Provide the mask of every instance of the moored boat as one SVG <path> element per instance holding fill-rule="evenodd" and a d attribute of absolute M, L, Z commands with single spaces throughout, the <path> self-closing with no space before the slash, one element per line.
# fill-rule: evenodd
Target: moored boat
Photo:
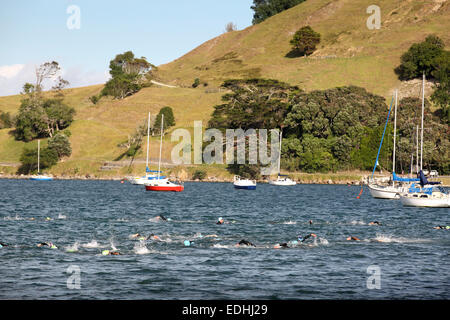
<path fill-rule="evenodd" d="M 235 175 L 233 184 L 235 189 L 256 190 L 256 180 L 254 180 L 244 179 L 237 175 Z"/>

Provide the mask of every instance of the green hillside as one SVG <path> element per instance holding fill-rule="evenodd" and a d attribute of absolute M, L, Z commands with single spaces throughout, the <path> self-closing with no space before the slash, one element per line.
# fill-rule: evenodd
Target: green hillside
<path fill-rule="evenodd" d="M 178 86 L 178 88 L 170 88 L 154 85 L 120 101 L 104 98 L 95 106 L 89 101 L 89 97 L 99 93 L 103 86 L 99 85 L 65 90 L 65 102 L 76 110 L 75 122 L 68 128 L 71 132 L 72 156 L 50 170 L 51 173 L 71 175 L 77 174 L 118 175 L 127 173 L 126 167 L 114 172 L 99 172 L 104 162 L 116 159 L 123 151 L 117 145 L 126 140 L 138 125 L 144 122 L 149 110 L 155 116 L 161 107 L 170 106 L 174 112 L 177 127 L 192 128 L 194 120 L 202 120 L 205 126 L 215 105 L 219 104 L 223 93 L 218 88 L 224 79 L 253 77 L 274 78 L 300 87 L 306 90 L 323 89 L 346 85 L 364 86 L 368 91 L 390 98 L 393 89 L 402 85 L 393 71 L 399 64 L 401 55 L 414 43 L 423 41 L 428 34 L 437 34 L 446 44 L 450 44 L 450 4 L 442 0 L 427 1 L 411 0 L 381 0 L 376 3 L 381 9 L 381 30 L 370 30 L 365 26 L 369 15 L 365 9 L 374 2 L 370 0 L 309 0 L 301 4 L 244 30 L 226 33 L 206 42 L 197 48 L 169 64 L 159 66 L 157 81 Z M 308 24 L 323 36 L 317 51 L 309 57 L 290 58 L 286 56 L 291 50 L 290 39 L 299 28 Z M 0 169 L 4 172 L 14 172 L 24 147 L 36 147 L 36 142 L 26 143 L 15 141 L 9 129 L 1 129 L 0 134 Z M 20 95 L 0 97 L 0 110 L 16 114 L 20 104 Z M 158 158 L 159 141 L 155 136 L 151 143 L 151 158 Z M 145 149 L 132 169 L 136 172 L 144 169 Z M 166 136 L 163 158 L 170 159 L 170 136 Z M 196 89 L 191 87 L 195 78 L 199 78 L 202 84 Z M 211 167 L 219 176 L 221 167 Z"/>

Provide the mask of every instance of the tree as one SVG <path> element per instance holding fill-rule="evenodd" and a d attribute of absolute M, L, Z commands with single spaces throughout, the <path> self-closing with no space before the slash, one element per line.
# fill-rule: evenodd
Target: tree
<path fill-rule="evenodd" d="M 66 135 L 62 133 L 57 133 L 54 137 L 49 139 L 48 142 L 48 148 L 55 150 L 57 154 L 59 159 L 70 156 L 72 152 L 72 150 L 69 139 Z"/>
<path fill-rule="evenodd" d="M 305 1 L 306 0 L 253 0 L 253 6 L 251 6 L 251 9 L 254 10 L 254 14 L 252 23 L 255 25 L 263 21 L 272 16 L 281 12 L 297 5 Z"/>
<path fill-rule="evenodd" d="M 153 125 L 153 130 L 160 133 L 162 115 L 164 114 L 164 121 L 163 128 L 165 132 L 168 128 L 169 128 L 175 125 L 175 120 L 172 108 L 167 106 L 160 109 L 160 110 L 155 120 L 154 127 Z"/>
<path fill-rule="evenodd" d="M 61 99 L 48 99 L 44 100 L 40 98 L 38 99 L 27 98 L 23 99 L 17 116 L 16 117 L 14 133 L 16 140 L 30 141 L 36 138 L 43 137 L 51 137 L 58 131 L 67 128 L 72 123 L 75 112 L 75 110 L 63 103 Z"/>
<path fill-rule="evenodd" d="M 436 60 L 444 51 L 444 44 L 440 38 L 431 34 L 422 42 L 413 44 L 406 53 L 401 56 L 401 64 L 393 71 L 398 75 L 400 80 L 408 80 L 416 78 L 421 78 L 424 72 L 427 78 L 433 78 L 433 72 L 436 68 Z"/>
<path fill-rule="evenodd" d="M 8 112 L 6 112 L 6 113 L 0 110 L 0 129 L 8 128 L 12 128 L 14 124 L 14 120 L 10 113 Z"/>
<path fill-rule="evenodd" d="M 101 93 L 102 96 L 109 95 L 117 99 L 122 99 L 139 91 L 144 86 L 146 86 L 153 76 L 153 72 L 156 71 L 156 67 L 147 61 L 145 57 L 136 58 L 131 50 L 124 53 L 116 55 L 114 59 L 110 61 L 110 73 L 112 77 L 105 85 Z"/>
<path fill-rule="evenodd" d="M 293 47 L 292 51 L 300 55 L 310 55 L 316 50 L 316 46 L 320 43 L 320 38 L 321 38 L 320 34 L 316 32 L 309 26 L 306 26 L 301 28 L 294 34 L 293 39 L 289 42 Z"/>
<path fill-rule="evenodd" d="M 234 23 L 230 22 L 226 25 L 225 30 L 225 32 L 230 32 L 235 31 L 237 30 L 237 26 Z"/>
<path fill-rule="evenodd" d="M 443 51 L 442 54 L 434 59 L 433 64 L 434 70 L 432 71 L 432 75 L 438 82 L 435 90 L 431 97 L 432 101 L 441 107 L 441 115 L 444 120 L 450 126 L 450 51 Z"/>
<path fill-rule="evenodd" d="M 52 91 L 54 91 L 56 97 L 63 97 L 64 95 L 62 90 L 69 85 L 69 81 L 68 81 L 64 79 L 59 76 L 57 80 L 57 83 L 52 87 Z"/>
<path fill-rule="evenodd" d="M 25 174 L 36 173 L 37 171 L 38 151 L 35 149 L 24 149 L 20 158 L 21 165 L 18 170 L 17 174 Z M 45 148 L 41 148 L 40 153 L 39 165 L 41 170 L 49 168 L 56 164 L 58 161 L 58 156 L 57 152 L 53 149 L 47 147 Z"/>
<path fill-rule="evenodd" d="M 287 113 L 293 93 L 301 90 L 297 87 L 286 83 L 271 79 L 253 79 L 241 80 L 228 80 L 223 83 L 221 87 L 231 91 L 233 93 L 228 93 L 222 96 L 223 104 L 214 107 L 214 111 L 208 125 L 210 128 L 225 129 L 264 129 L 283 128 L 285 117 Z"/>

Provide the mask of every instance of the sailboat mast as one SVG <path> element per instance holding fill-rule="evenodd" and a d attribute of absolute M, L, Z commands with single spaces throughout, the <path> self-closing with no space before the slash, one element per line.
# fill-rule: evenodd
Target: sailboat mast
<path fill-rule="evenodd" d="M 419 171 L 419 127 L 417 124 L 416 129 L 416 173 L 420 172 Z"/>
<path fill-rule="evenodd" d="M 40 140 L 38 140 L 38 160 L 37 164 L 38 168 L 38 175 L 40 171 Z"/>
<path fill-rule="evenodd" d="M 397 120 L 397 113 L 398 95 L 398 90 L 396 90 L 395 93 L 395 101 L 394 120 L 394 136 L 393 155 L 393 173 L 395 173 L 396 167 L 396 132 L 397 124 L 396 126 Z M 395 184 L 394 180 L 393 183 L 394 184 Z"/>
<path fill-rule="evenodd" d="M 161 114 L 161 131 L 160 148 L 160 154 L 158 168 L 158 182 L 160 179 L 160 170 L 161 164 L 162 148 L 163 131 L 164 114 Z"/>
<path fill-rule="evenodd" d="M 146 164 L 146 171 L 147 173 L 149 162 L 149 143 L 150 129 L 151 115 L 149 111 L 148 118 L 147 135 L 147 147 Z"/>
<path fill-rule="evenodd" d="M 280 171 L 281 159 L 281 151 L 282 135 L 282 130 L 280 130 L 280 142 L 279 140 L 280 144 L 279 156 L 278 165 L 278 175 L 280 175 Z"/>
<path fill-rule="evenodd" d="M 421 146 L 420 165 L 420 170 L 423 170 L 423 140 L 424 130 L 423 126 L 424 122 L 424 107 L 425 89 L 425 73 L 423 73 L 422 95 L 422 110 L 421 129 Z"/>

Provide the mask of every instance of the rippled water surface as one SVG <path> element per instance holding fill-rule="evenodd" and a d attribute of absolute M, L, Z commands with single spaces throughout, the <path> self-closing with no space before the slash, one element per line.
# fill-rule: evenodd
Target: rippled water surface
<path fill-rule="evenodd" d="M 450 230 L 433 230 L 433 226 L 450 224 L 449 217 L 450 209 L 404 208 L 398 200 L 373 200 L 366 189 L 358 201 L 359 187 L 324 185 L 300 185 L 282 188 L 259 183 L 256 191 L 234 190 L 231 183 L 186 183 L 183 193 L 147 193 L 143 187 L 115 181 L 60 181 L 44 182 L 21 180 L 0 180 L 0 241 L 9 245 L 0 249 L 0 299 L 450 299 L 449 260 Z M 304 235 L 315 232 L 317 239 L 286 249 L 273 249 L 276 244 L 296 240 L 298 234 Z M 138 241 L 130 236 L 135 233 L 159 235 L 160 240 Z M 235 247 L 242 238 L 253 242 L 257 247 Z M 52 242 L 59 248 L 54 250 L 35 246 L 41 242 Z M 117 249 L 122 256 L 102 256 L 101 251 Z M 378 266 L 380 282 L 376 282 L 369 266 Z M 79 289 L 70 289 L 77 272 L 72 270 L 79 270 Z M 172 220 L 165 223 L 154 218 L 161 214 Z M 362 241 L 346 241 L 347 236 L 356 236 Z M 191 240 L 195 244 L 185 248 L 183 240 Z M 220 216 L 227 222 L 222 225 L 215 224 Z M 382 226 L 372 226 L 367 223 L 377 220 Z M 381 288 L 369 289 L 368 284 L 379 284 Z"/>

